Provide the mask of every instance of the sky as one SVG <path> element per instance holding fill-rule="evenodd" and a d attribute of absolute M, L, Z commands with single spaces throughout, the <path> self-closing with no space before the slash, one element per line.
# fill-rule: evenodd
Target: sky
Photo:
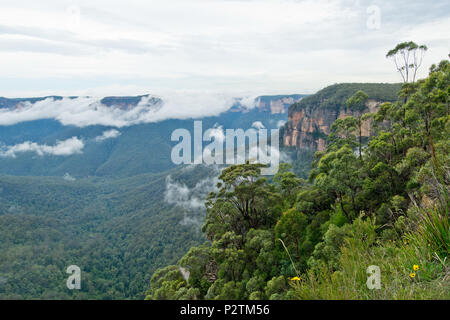
<path fill-rule="evenodd" d="M 399 82 L 401 78 L 385 55 L 399 42 L 411 40 L 429 46 L 419 76 L 426 76 L 429 66 L 446 58 L 450 50 L 450 2 L 446 0 L 425 1 L 403 0 L 387 1 L 311 0 L 129 0 L 125 1 L 99 0 L 0 0 L 0 96 L 21 97 L 52 95 L 86 95 L 93 96 L 150 94 L 163 95 L 171 92 L 195 94 L 222 93 L 227 95 L 313 93 L 330 84 L 341 82 Z"/>

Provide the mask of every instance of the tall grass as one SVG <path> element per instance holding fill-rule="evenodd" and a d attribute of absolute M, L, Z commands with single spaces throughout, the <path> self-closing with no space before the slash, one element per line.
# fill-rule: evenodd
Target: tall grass
<path fill-rule="evenodd" d="M 434 208 L 430 210 L 420 209 L 418 228 L 417 227 L 418 234 L 411 237 L 416 241 L 425 240 L 428 245 L 442 260 L 449 256 L 450 248 L 450 236 L 449 213 L 449 208 L 450 206 L 448 192 L 444 186 L 442 189 L 442 198 Z"/>
<path fill-rule="evenodd" d="M 380 299 L 387 300 L 408 299 L 450 299 L 450 282 L 446 277 L 448 266 L 446 259 L 433 259 L 430 251 L 431 247 L 422 241 L 421 244 L 403 239 L 395 242 L 391 241 L 382 242 L 375 238 L 375 222 L 370 219 L 363 221 L 357 218 L 352 226 L 352 235 L 346 239 L 345 244 L 341 249 L 338 270 L 334 270 L 324 263 L 318 267 L 311 269 L 302 277 L 302 281 L 292 284 L 297 298 L 302 299 Z M 369 265 L 379 266 L 381 271 L 381 289 L 369 289 L 366 285 L 368 275 L 366 271 Z M 414 265 L 419 266 L 419 270 L 413 270 Z M 424 223 L 422 219 L 420 223 Z M 414 273 L 414 277 L 410 276 Z"/>

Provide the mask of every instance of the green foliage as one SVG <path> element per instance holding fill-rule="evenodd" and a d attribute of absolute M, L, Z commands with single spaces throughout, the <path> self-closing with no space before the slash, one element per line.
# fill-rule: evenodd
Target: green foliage
<path fill-rule="evenodd" d="M 400 89 L 400 84 L 376 83 L 345 83 L 341 84 L 335 84 L 327 87 L 319 91 L 315 94 L 304 98 L 299 102 L 292 105 L 289 110 L 290 112 L 299 111 L 305 108 L 321 108 L 338 111 L 342 109 L 346 108 L 346 103 L 349 98 L 360 90 L 366 93 L 369 99 L 373 99 L 379 101 L 390 101 L 392 102 L 397 100 L 397 94 Z"/>
<path fill-rule="evenodd" d="M 219 192 L 211 194 L 207 203 L 208 210 L 204 230 L 211 244 L 190 252 L 201 252 L 202 259 L 182 259 L 183 267 L 188 265 L 185 261 L 195 261 L 188 266 L 195 276 L 193 281 L 174 292 L 179 280 L 168 275 L 165 281 L 169 282 L 164 298 L 177 299 L 180 290 L 198 289 L 200 299 L 448 299 L 450 291 L 448 279 L 448 246 L 449 242 L 448 199 L 440 195 L 448 193 L 450 158 L 448 152 L 449 112 L 448 108 L 449 74 L 448 62 L 443 62 L 437 67 L 433 67 L 428 78 L 413 84 L 405 84 L 400 93 L 401 101 L 384 103 L 376 113 L 370 115 L 375 124 L 375 135 L 365 142 L 361 139 L 361 125 L 365 103 L 380 86 L 363 86 L 366 93 L 350 85 L 336 86 L 333 90 L 342 90 L 336 101 L 319 100 L 322 106 L 348 102 L 347 106 L 358 111 L 355 117 L 336 121 L 329 138 L 327 149 L 317 155 L 307 182 L 296 177 L 287 165 L 281 165 L 280 170 L 270 183 L 259 175 L 260 164 L 247 164 L 231 166 L 222 172 Z M 367 267 L 372 265 L 380 266 L 382 287 L 379 291 L 367 289 Z M 150 288 L 148 299 L 157 299 L 159 287 Z M 414 215 L 417 207 L 427 207 L 428 211 Z M 310 104 L 321 96 L 323 92 L 308 99 Z M 308 102 L 306 97 L 296 107 L 303 107 Z"/>
<path fill-rule="evenodd" d="M 182 210 L 166 203 L 161 196 L 165 191 L 167 173 L 156 175 L 148 174 L 125 179 L 103 179 L 95 178 L 66 181 L 60 177 L 22 177 L 0 176 L 0 299 L 143 299 L 151 276 L 157 269 L 174 263 L 192 247 L 202 243 L 205 239 L 196 226 L 181 225 L 184 216 Z M 81 290 L 68 290 L 66 286 L 66 268 L 73 264 L 80 266 L 82 279 Z M 174 179 L 180 179 L 189 185 L 207 176 L 207 172 L 178 170 L 170 172 Z"/>
<path fill-rule="evenodd" d="M 297 193 L 300 189 L 302 185 L 306 182 L 302 179 L 297 178 L 295 174 L 289 170 L 293 167 L 290 164 L 282 163 L 279 166 L 278 171 L 274 177 L 273 181 L 285 203 L 285 207 L 289 208 L 292 207 L 295 202 L 295 198 Z"/>
<path fill-rule="evenodd" d="M 450 234 L 449 213 L 450 203 L 447 191 L 444 187 L 443 190 L 443 198 L 441 203 L 431 209 L 419 209 L 419 221 L 416 235 L 412 233 L 411 238 L 416 242 L 425 240 L 427 244 L 436 255 L 443 259 L 449 256 L 450 252 Z"/>
<path fill-rule="evenodd" d="M 350 220 L 354 217 L 354 213 L 358 212 L 358 207 L 356 201 L 357 196 L 362 187 L 363 182 L 360 171 L 361 166 L 351 147 L 345 145 L 336 151 L 331 151 L 323 156 L 320 160 L 317 166 L 317 175 L 315 178 L 315 182 L 316 186 L 330 193 L 334 194 L 345 216 Z M 350 198 L 351 212 L 346 208 L 345 203 Z"/>
<path fill-rule="evenodd" d="M 276 222 L 279 215 L 279 210 L 270 210 L 272 204 L 278 202 L 280 197 L 275 191 L 275 188 L 267 182 L 265 178 L 260 177 L 261 168 L 266 165 L 246 163 L 242 165 L 233 165 L 223 170 L 219 178 L 222 182 L 218 184 L 219 192 L 209 194 L 206 204 L 208 214 L 203 229 L 210 240 L 219 239 L 228 230 L 232 230 L 235 234 L 243 236 L 252 228 L 266 227 Z"/>
<path fill-rule="evenodd" d="M 426 45 L 418 45 L 412 41 L 397 43 L 396 47 L 389 51 L 386 56 L 388 58 L 392 58 L 395 64 L 397 70 L 401 75 L 404 82 L 406 83 L 410 80 L 415 81 L 417 73 L 417 71 L 421 66 L 424 54 L 428 49 Z"/>
<path fill-rule="evenodd" d="M 339 227 L 333 224 L 330 224 L 328 229 L 323 237 L 323 241 L 317 244 L 312 255 L 308 261 L 308 266 L 311 268 L 318 267 L 322 262 L 329 266 L 329 268 L 333 270 L 337 270 L 339 266 L 340 251 L 342 246 L 344 242 L 344 238 L 349 235 L 350 231 L 350 225 L 346 223 L 343 227 Z"/>
<path fill-rule="evenodd" d="M 306 231 L 308 224 L 308 219 L 306 215 L 302 213 L 297 212 L 296 209 L 291 209 L 281 215 L 282 216 L 278 221 L 275 227 L 275 237 L 278 239 L 282 239 L 286 245 L 289 251 L 293 252 L 293 256 L 298 260 L 303 254 L 302 245 L 306 238 Z"/>
<path fill-rule="evenodd" d="M 355 93 L 352 97 L 349 98 L 346 102 L 347 107 L 351 110 L 356 112 L 361 113 L 366 109 L 366 103 L 369 97 L 364 91 L 360 90 L 359 91 Z"/>
<path fill-rule="evenodd" d="M 174 266 L 168 266 L 168 267 L 158 270 L 153 276 L 150 283 L 153 289 L 153 294 L 155 299 L 161 300 L 165 300 L 173 296 L 179 298 L 180 294 L 180 288 L 184 289 L 186 284 L 178 267 Z"/>
<path fill-rule="evenodd" d="M 394 242 L 390 241 L 381 242 L 374 231 L 376 227 L 373 220 L 365 220 L 358 219 L 351 227 L 350 233 L 344 240 L 337 263 L 334 267 L 324 263 L 315 264 L 305 275 L 303 280 L 292 284 L 297 299 L 325 299 L 329 300 L 356 299 L 387 299 L 391 300 L 404 299 L 450 299 L 450 285 L 447 279 L 448 275 L 448 262 L 439 261 L 423 254 L 424 250 L 429 252 L 424 246 L 418 247 L 403 240 Z M 381 290 L 371 290 L 367 288 L 366 283 L 368 276 L 366 270 L 369 265 L 375 265 L 380 267 L 381 275 Z M 419 266 L 419 271 L 414 271 L 413 265 Z M 415 278 L 411 278 L 410 273 L 418 274 Z"/>

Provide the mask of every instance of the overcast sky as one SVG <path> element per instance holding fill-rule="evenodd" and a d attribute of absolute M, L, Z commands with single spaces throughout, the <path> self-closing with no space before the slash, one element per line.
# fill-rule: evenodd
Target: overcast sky
<path fill-rule="evenodd" d="M 450 0 L 421 1 L 407 0 L 384 1 L 316 0 L 312 1 L 242 0 L 131 0 L 124 1 L 93 0 L 0 0 L 0 96 L 14 97 L 46 95 L 129 95 L 175 91 L 273 94 L 278 93 L 312 93 L 327 85 L 339 82 L 393 82 L 401 81 L 391 62 L 385 58 L 386 52 L 402 41 L 411 40 L 429 47 L 421 74 L 425 76 L 430 65 L 444 59 L 450 51 Z"/>

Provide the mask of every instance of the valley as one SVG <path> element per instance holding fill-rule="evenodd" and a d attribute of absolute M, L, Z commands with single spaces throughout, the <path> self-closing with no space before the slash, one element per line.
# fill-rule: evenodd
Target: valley
<path fill-rule="evenodd" d="M 53 145 L 55 141 L 78 137 L 84 143 L 83 152 L 67 156 L 39 155 L 32 151 L 18 153 L 13 157 L 0 156 L 0 280 L 0 299 L 143 299 L 153 271 L 175 262 L 192 247 L 206 241 L 200 231 L 205 213 L 203 202 L 207 194 L 214 186 L 218 172 L 216 166 L 177 166 L 171 162 L 170 155 L 174 143 L 170 139 L 171 132 L 179 127 L 193 130 L 193 120 L 170 120 L 118 128 L 106 126 L 68 127 L 53 119 L 43 119 L 0 127 L 0 146 L 16 145 L 29 141 L 42 145 Z M 250 128 L 256 120 L 268 128 L 276 128 L 279 121 L 286 121 L 288 106 L 302 95 L 283 97 L 261 97 L 256 108 L 252 111 L 235 104 L 229 111 L 217 116 L 201 119 L 205 127 Z M 79 265 L 82 271 L 83 283 L 81 290 L 67 290 L 65 268 L 71 264 Z M 143 97 L 110 97 L 101 100 L 107 107 L 131 110 Z M 21 99 L 2 99 L 2 107 L 17 110 L 26 102 Z M 117 129 L 121 134 L 101 141 L 102 133 Z M 184 190 L 191 190 L 185 195 L 176 197 Z M 167 199 L 168 194 L 175 195 L 176 199 Z"/>
<path fill-rule="evenodd" d="M 160 296 L 155 285 L 149 288 L 150 278 L 157 278 L 187 253 L 209 245 L 212 239 L 200 231 L 208 230 L 204 203 L 208 193 L 215 190 L 220 172 L 226 166 L 190 165 L 177 165 L 171 162 L 170 155 L 175 142 L 170 139 L 171 132 L 178 128 L 185 128 L 194 135 L 194 119 L 169 119 L 157 122 L 141 123 L 119 127 L 99 125 L 80 126 L 63 124 L 58 119 L 39 119 L 0 126 L 0 141 L 4 154 L 0 160 L 0 299 L 142 299 L 150 294 L 159 299 L 170 296 Z M 377 113 L 382 102 L 393 102 L 400 85 L 374 84 L 341 84 L 328 87 L 313 95 L 260 97 L 252 110 L 236 103 L 227 111 L 215 116 L 200 118 L 204 127 L 216 129 L 261 127 L 281 130 L 282 162 L 290 162 L 298 177 L 307 178 L 311 171 L 315 152 L 324 152 L 327 148 L 326 142 L 336 120 L 354 116 L 345 103 L 355 91 L 364 89 L 369 93 L 365 112 Z M 305 213 L 320 208 L 324 213 L 307 218 L 313 224 L 322 224 L 327 219 L 342 221 L 343 217 L 333 216 L 325 207 L 332 204 L 321 189 L 309 194 L 305 191 L 300 205 Z M 74 136 L 82 142 L 82 150 L 66 156 L 44 153 L 50 146 Z M 124 110 L 124 117 L 141 103 L 142 97 L 114 97 L 102 99 L 108 108 Z M 80 266 L 83 280 L 81 290 L 67 290 L 65 268 L 72 264 Z M 3 100 L 2 105 L 10 110 L 20 110 L 23 101 Z M 363 130 L 366 141 L 374 134 L 371 124 Z M 312 234 L 312 246 L 320 240 L 321 233 L 316 229 Z M 290 272 L 289 262 L 281 259 L 286 275 Z M 22 152 L 20 148 L 34 144 L 40 146 Z M 152 110 L 160 101 L 154 100 L 148 105 Z M 320 205 L 311 195 L 325 201 Z M 266 235 L 251 234 L 266 240 Z M 10 145 L 18 145 L 23 147 L 12 149 Z"/>

